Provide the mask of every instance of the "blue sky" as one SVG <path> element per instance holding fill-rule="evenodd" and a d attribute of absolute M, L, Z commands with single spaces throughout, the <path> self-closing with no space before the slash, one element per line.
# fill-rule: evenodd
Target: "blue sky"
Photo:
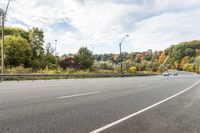
<path fill-rule="evenodd" d="M 54 40 L 58 40 L 58 47 L 57 49 L 60 55 L 66 53 L 74 53 L 82 46 L 86 46 L 95 53 L 118 53 L 118 44 L 124 35 L 128 34 L 131 36 L 125 40 L 123 44 L 123 51 L 131 52 L 134 51 L 144 51 L 148 49 L 159 50 L 163 50 L 171 45 L 184 41 L 200 39 L 200 0 L 122 0 L 59 0 L 55 1 L 49 0 L 33 0 L 29 1 L 25 0 L 16 0 L 11 2 L 9 13 L 8 11 L 7 25 L 21 27 L 27 29 L 32 26 L 36 26 L 44 30 L 45 34 L 45 43 L 51 42 L 54 45 Z M 7 0 L 1 0 L 2 9 Z"/>

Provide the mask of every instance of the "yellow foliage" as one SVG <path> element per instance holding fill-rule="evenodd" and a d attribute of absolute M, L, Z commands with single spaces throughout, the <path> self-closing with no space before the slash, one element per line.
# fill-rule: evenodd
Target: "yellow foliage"
<path fill-rule="evenodd" d="M 189 56 L 185 56 L 182 60 L 180 66 L 183 67 L 186 65 L 184 64 L 188 64 L 190 59 L 190 57 Z"/>
<path fill-rule="evenodd" d="M 6 69 L 6 73 L 13 74 L 23 74 L 32 73 L 32 69 L 30 68 L 25 68 L 22 66 L 17 66 L 19 67 L 15 67 Z"/>
<path fill-rule="evenodd" d="M 193 72 L 195 71 L 195 68 L 193 64 L 190 64 L 186 63 L 185 65 L 184 63 L 183 69 L 184 71 L 188 71 Z"/>
<path fill-rule="evenodd" d="M 130 73 L 134 73 L 138 70 L 137 69 L 134 65 L 133 67 L 130 67 L 128 71 Z"/>

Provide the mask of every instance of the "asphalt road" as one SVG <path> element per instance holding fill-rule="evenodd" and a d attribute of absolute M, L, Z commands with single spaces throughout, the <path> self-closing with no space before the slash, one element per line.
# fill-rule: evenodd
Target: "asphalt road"
<path fill-rule="evenodd" d="M 140 77 L 118 78 L 92 79 L 70 80 L 33 81 L 9 82 L 0 83 L 0 133 L 90 133 L 96 133 L 100 132 L 105 133 L 174 133 L 200 133 L 200 77 L 189 73 L 184 73 L 177 76 L 171 76 L 167 77 L 159 76 Z"/>

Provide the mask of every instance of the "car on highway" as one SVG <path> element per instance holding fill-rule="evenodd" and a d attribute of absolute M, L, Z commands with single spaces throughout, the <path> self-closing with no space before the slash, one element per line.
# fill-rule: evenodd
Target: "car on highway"
<path fill-rule="evenodd" d="M 162 74 L 164 76 L 169 76 L 169 71 L 168 73 L 167 71 Z"/>
<path fill-rule="evenodd" d="M 176 73 L 173 73 L 173 76 L 178 76 L 178 72 L 174 72 Z"/>

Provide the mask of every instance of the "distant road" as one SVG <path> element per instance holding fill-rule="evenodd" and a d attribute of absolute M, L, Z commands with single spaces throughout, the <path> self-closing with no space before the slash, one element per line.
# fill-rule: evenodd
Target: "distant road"
<path fill-rule="evenodd" d="M 118 78 L 89 79 L 71 80 L 61 80 L 39 81 L 6 82 L 0 83 L 0 133 L 99 133 L 97 132 L 106 133 L 200 133 L 200 76 L 189 73 L 183 73 L 178 76 L 156 76 L 140 77 Z"/>

